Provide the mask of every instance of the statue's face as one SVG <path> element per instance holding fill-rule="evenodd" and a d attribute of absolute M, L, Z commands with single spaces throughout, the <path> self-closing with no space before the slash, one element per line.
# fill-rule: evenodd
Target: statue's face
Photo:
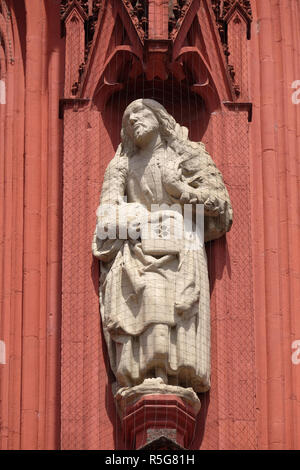
<path fill-rule="evenodd" d="M 134 142 L 138 147 L 143 148 L 147 146 L 150 141 L 159 131 L 159 123 L 156 117 L 152 111 L 141 103 L 136 103 L 126 109 L 124 116 L 125 124 L 127 132 Z"/>

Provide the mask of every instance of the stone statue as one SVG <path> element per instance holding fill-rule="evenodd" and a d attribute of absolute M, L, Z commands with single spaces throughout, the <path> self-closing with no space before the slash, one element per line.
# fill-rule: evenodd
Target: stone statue
<path fill-rule="evenodd" d="M 185 204 L 204 206 L 204 225 L 205 241 L 218 238 L 231 228 L 232 220 L 232 211 L 228 194 L 221 175 L 202 143 L 189 141 L 187 128 L 180 126 L 161 104 L 151 99 L 138 99 L 130 104 L 125 111 L 122 123 L 121 142 L 114 157 L 106 169 L 98 212 L 98 220 L 93 242 L 93 253 L 101 262 L 100 289 L 100 307 L 105 338 L 107 343 L 111 367 L 116 377 L 118 394 L 135 390 L 153 390 L 180 391 L 190 390 L 193 394 L 207 391 L 210 387 L 210 302 L 207 262 L 204 242 L 195 251 L 178 238 L 163 239 L 163 232 L 168 227 L 167 220 L 183 224 L 179 209 Z M 157 238 L 143 237 L 143 231 L 149 222 L 159 229 Z"/>

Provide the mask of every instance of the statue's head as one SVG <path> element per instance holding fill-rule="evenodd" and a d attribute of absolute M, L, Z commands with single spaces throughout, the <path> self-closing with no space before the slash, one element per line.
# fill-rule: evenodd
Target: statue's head
<path fill-rule="evenodd" d="M 160 125 L 155 113 L 148 107 L 143 103 L 143 100 L 136 100 L 128 106 L 124 114 L 123 119 L 123 127 L 124 131 L 127 135 L 127 137 L 131 139 L 137 147 L 143 148 L 153 137 L 159 133 Z"/>
<path fill-rule="evenodd" d="M 137 147 L 141 147 L 151 139 L 155 133 L 160 133 L 161 138 L 166 142 L 175 135 L 175 128 L 179 126 L 174 119 L 161 104 L 154 100 L 150 99 L 137 99 L 128 105 L 124 113 L 122 123 L 121 138 L 125 151 Z"/>

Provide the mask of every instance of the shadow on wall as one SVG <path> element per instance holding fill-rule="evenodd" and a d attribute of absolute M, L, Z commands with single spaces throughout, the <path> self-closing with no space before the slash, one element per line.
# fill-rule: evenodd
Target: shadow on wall
<path fill-rule="evenodd" d="M 230 255 L 226 238 L 226 236 L 224 236 L 219 239 L 206 243 L 206 249 L 208 265 L 208 269 L 210 289 L 210 293 L 212 294 L 215 285 L 216 279 L 221 280 L 223 277 L 225 267 L 226 267 L 229 279 L 231 276 L 231 268 Z"/>

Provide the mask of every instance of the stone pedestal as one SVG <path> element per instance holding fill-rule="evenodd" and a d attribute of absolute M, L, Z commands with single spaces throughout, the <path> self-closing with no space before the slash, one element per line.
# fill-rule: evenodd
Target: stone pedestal
<path fill-rule="evenodd" d="M 124 436 L 127 449 L 158 449 L 188 449 L 193 439 L 196 420 L 196 415 L 195 410 L 180 398 L 174 395 L 146 395 L 139 400 L 136 404 L 127 408 L 122 421 Z"/>
<path fill-rule="evenodd" d="M 201 406 L 200 400 L 191 388 L 185 389 L 181 387 L 167 385 L 163 383 L 161 379 L 146 379 L 144 383 L 135 387 L 119 389 L 115 396 L 118 411 L 121 419 L 125 444 L 127 449 L 146 449 L 150 450 L 175 449 L 189 449 L 194 437 L 196 418 Z"/>

